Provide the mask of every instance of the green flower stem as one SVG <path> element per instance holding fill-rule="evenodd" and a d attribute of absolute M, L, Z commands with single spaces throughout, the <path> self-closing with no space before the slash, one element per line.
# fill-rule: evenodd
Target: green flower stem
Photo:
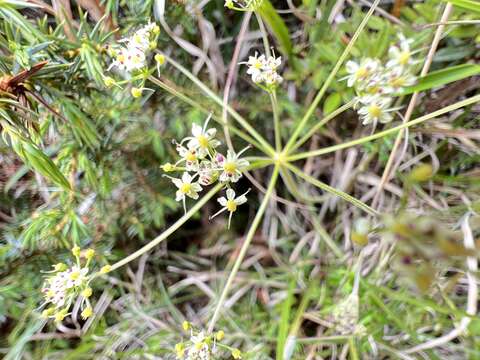
<path fill-rule="evenodd" d="M 273 92 L 269 92 L 272 108 L 274 120 L 275 145 L 276 151 L 279 152 L 281 151 L 281 137 L 280 126 L 278 103 L 275 90 L 271 91 Z"/>
<path fill-rule="evenodd" d="M 187 221 L 217 193 L 221 190 L 224 184 L 218 182 L 208 193 L 195 203 L 195 205 L 184 215 L 179 219 L 165 231 L 147 244 L 138 250 L 121 260 L 115 263 L 111 267 L 111 271 L 115 270 L 139 257 L 145 253 L 149 251 L 171 235 L 173 233 L 177 230 Z"/>
<path fill-rule="evenodd" d="M 480 95 L 477 95 L 461 101 L 443 108 L 434 112 L 386 130 L 358 139 L 344 143 L 320 149 L 297 154 L 287 157 L 287 161 L 294 161 L 311 157 L 325 154 L 365 143 L 395 133 L 399 131 L 421 123 L 444 114 L 449 112 L 472 104 L 480 101 Z"/>
<path fill-rule="evenodd" d="M 297 138 L 316 109 L 331 83 L 340 69 L 349 54 L 360 34 L 363 30 L 371 16 L 377 7 L 380 0 L 375 0 L 364 18 L 340 57 L 322 87 L 317 94 L 315 98 L 293 133 L 284 149 L 284 153 L 288 153 Z"/>
<path fill-rule="evenodd" d="M 215 102 L 222 107 L 224 106 L 223 100 L 218 96 L 209 88 L 205 85 L 194 75 L 184 67 L 168 56 L 164 54 L 161 54 L 165 56 L 166 60 L 186 76 L 206 94 Z M 267 154 L 272 156 L 276 153 L 272 147 L 241 115 L 229 106 L 227 106 L 227 110 L 230 115 L 248 132 L 267 150 Z"/>
<path fill-rule="evenodd" d="M 347 201 L 368 213 L 369 214 L 375 216 L 381 215 L 376 211 L 364 203 L 357 199 L 351 196 L 344 192 L 334 188 L 306 174 L 296 167 L 288 163 L 284 165 L 298 176 L 306 181 L 319 188 L 323 190 L 333 194 Z"/>
<path fill-rule="evenodd" d="M 353 100 L 345 104 L 326 116 L 308 131 L 308 133 L 295 143 L 289 151 L 292 152 L 302 145 L 321 128 L 327 123 L 334 118 L 345 111 L 349 109 L 353 106 L 354 102 Z"/>
<path fill-rule="evenodd" d="M 278 163 L 274 168 L 267 190 L 261 204 L 249 229 L 239 254 L 233 266 L 216 307 L 208 329 L 208 333 L 212 332 L 214 328 L 231 287 L 242 262 L 247 252 L 249 246 L 255 234 L 257 227 L 258 227 L 272 195 L 278 178 L 279 170 Z"/>
<path fill-rule="evenodd" d="M 176 97 L 202 112 L 207 115 L 212 113 L 200 104 L 189 97 L 183 94 L 174 88 L 168 85 L 164 82 L 159 79 L 155 78 L 153 75 L 148 78 L 152 83 L 167 91 Z M 266 154 L 268 153 L 267 149 L 265 148 L 250 136 L 239 129 L 227 123 L 228 128 L 235 134 L 237 135 L 248 143 L 254 146 L 261 151 Z M 212 115 L 213 120 L 222 125 L 225 125 L 214 115 Z"/>

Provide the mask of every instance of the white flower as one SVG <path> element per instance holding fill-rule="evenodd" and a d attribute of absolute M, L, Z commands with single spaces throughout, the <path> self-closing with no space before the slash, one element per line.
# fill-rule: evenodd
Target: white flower
<path fill-rule="evenodd" d="M 393 118 L 392 112 L 398 109 L 396 108 L 389 108 L 392 102 L 391 98 L 374 95 L 368 95 L 361 98 L 360 101 L 363 105 L 358 111 L 361 116 L 362 124 L 367 125 L 367 124 L 380 122 L 381 123 L 386 123 L 390 122 Z"/>
<path fill-rule="evenodd" d="M 242 170 L 249 166 L 249 162 L 246 160 L 238 157 L 250 147 L 247 147 L 241 151 L 237 155 L 228 149 L 226 158 L 220 155 L 217 160 L 219 166 L 219 170 L 223 172 L 220 175 L 220 181 L 225 182 L 237 182 L 242 176 Z"/>
<path fill-rule="evenodd" d="M 182 158 L 174 166 L 178 166 L 179 163 L 185 162 L 186 170 L 189 171 L 194 171 L 194 172 L 198 171 L 199 167 L 199 158 L 196 150 L 194 149 L 190 149 L 185 147 L 180 144 L 177 144 L 176 149 L 179 154 Z"/>
<path fill-rule="evenodd" d="M 218 178 L 218 170 L 215 169 L 213 163 L 210 161 L 202 161 L 199 165 L 198 169 L 199 181 L 198 181 L 201 185 L 206 186 L 210 185 L 215 182 Z"/>
<path fill-rule="evenodd" d="M 146 66 L 146 58 L 145 53 L 141 50 L 135 47 L 121 47 L 117 52 L 114 60 L 108 69 L 108 70 L 115 66 L 119 69 L 130 73 L 134 71 L 142 69 Z"/>
<path fill-rule="evenodd" d="M 269 87 L 271 87 L 281 83 L 283 79 L 277 72 L 277 70 L 280 66 L 282 61 L 280 57 L 270 56 L 267 58 L 263 54 L 259 56 L 257 51 L 254 56 L 250 56 L 246 63 L 248 67 L 247 72 L 248 75 L 251 75 L 253 82 L 259 84 L 263 82 Z"/>
<path fill-rule="evenodd" d="M 380 69 L 381 65 L 379 61 L 375 59 L 366 58 L 359 63 L 352 61 L 348 61 L 346 64 L 346 69 L 349 75 L 343 79 L 347 79 L 347 86 L 351 87 L 355 85 L 361 89 L 367 87 L 368 82 L 372 80 L 372 76 L 375 76 Z"/>
<path fill-rule="evenodd" d="M 192 135 L 194 136 L 183 138 L 182 143 L 188 140 L 187 145 L 189 149 L 197 151 L 197 155 L 199 159 L 203 159 L 208 153 L 209 155 L 209 150 L 214 149 L 221 144 L 219 140 L 215 139 L 216 129 L 214 128 L 207 129 L 208 122 L 211 116 L 211 114 L 206 121 L 203 127 L 197 124 L 192 124 Z"/>
<path fill-rule="evenodd" d="M 417 78 L 409 72 L 402 67 L 398 66 L 390 69 L 385 74 L 385 80 L 386 84 L 385 89 L 385 93 L 391 93 L 399 91 L 404 87 L 410 86 L 416 83 Z"/>
<path fill-rule="evenodd" d="M 191 343 L 192 343 L 190 347 L 186 350 L 187 360 L 210 360 L 212 355 L 212 351 L 203 330 L 196 335 L 192 335 L 190 338 Z"/>
<path fill-rule="evenodd" d="M 193 177 L 188 173 L 184 172 L 181 179 L 175 178 L 171 178 L 172 181 L 178 189 L 176 193 L 176 201 L 181 201 L 183 202 L 185 213 L 186 209 L 185 200 L 187 196 L 195 200 L 199 198 L 198 192 L 202 191 L 202 187 L 198 183 L 193 181 Z"/>
<path fill-rule="evenodd" d="M 259 57 L 257 51 L 254 56 L 249 56 L 249 58 L 247 62 L 248 69 L 247 70 L 247 74 L 252 76 L 252 80 L 253 82 L 258 83 L 262 81 L 263 81 L 263 73 L 264 65 L 266 62 L 265 55 L 260 55 Z"/>
<path fill-rule="evenodd" d="M 212 219 L 225 211 L 229 211 L 228 228 L 230 228 L 231 219 L 233 214 L 237 209 L 238 206 L 243 204 L 247 202 L 246 194 L 251 190 L 249 189 L 243 194 L 235 198 L 235 191 L 229 187 L 226 192 L 226 197 L 221 197 L 217 199 L 217 200 L 223 208 L 209 218 Z"/>
<path fill-rule="evenodd" d="M 89 279 L 87 274 L 89 269 L 87 267 L 81 268 L 76 265 L 69 269 L 58 272 L 46 279 L 42 291 L 44 294 L 45 300 L 45 304 L 51 303 L 56 308 L 60 308 L 67 304 L 70 305 L 74 298 L 77 290 L 86 285 Z"/>
<path fill-rule="evenodd" d="M 404 67 L 411 65 L 415 63 L 412 57 L 412 53 L 409 45 L 413 42 L 413 39 L 406 39 L 403 34 L 399 34 L 400 41 L 399 46 L 394 45 L 390 47 L 388 52 L 390 59 L 386 64 L 387 68 L 399 66 Z"/>

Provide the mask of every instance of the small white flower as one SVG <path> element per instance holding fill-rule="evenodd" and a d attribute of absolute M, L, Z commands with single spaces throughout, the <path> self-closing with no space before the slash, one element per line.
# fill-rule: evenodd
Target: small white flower
<path fill-rule="evenodd" d="M 402 67 L 398 66 L 390 69 L 385 74 L 385 80 L 386 84 L 385 89 L 385 93 L 393 93 L 399 91 L 404 87 L 414 85 L 417 79 L 416 77 Z"/>
<path fill-rule="evenodd" d="M 194 136 L 183 138 L 182 143 L 188 140 L 187 147 L 192 150 L 196 150 L 198 158 L 202 159 L 208 154 L 211 149 L 214 149 L 220 145 L 220 141 L 215 138 L 216 133 L 216 129 L 214 128 L 207 129 L 208 124 L 211 114 L 206 121 L 203 127 L 197 124 L 192 124 L 192 135 Z"/>
<path fill-rule="evenodd" d="M 237 182 L 242 176 L 242 171 L 246 169 L 249 165 L 249 162 L 246 160 L 238 157 L 250 147 L 248 146 L 237 154 L 234 153 L 228 149 L 226 158 L 222 156 L 217 159 L 220 171 L 223 171 L 220 175 L 220 181 L 225 182 Z"/>
<path fill-rule="evenodd" d="M 218 178 L 218 170 L 216 170 L 212 162 L 210 161 L 202 161 L 199 165 L 198 169 L 199 181 L 198 181 L 201 185 L 206 186 L 210 185 L 215 182 Z"/>
<path fill-rule="evenodd" d="M 281 83 L 283 79 L 277 72 L 278 68 L 280 67 L 282 62 L 281 57 L 270 56 L 267 58 L 263 54 L 259 56 L 257 51 L 254 56 L 250 56 L 246 64 L 248 66 L 247 73 L 249 75 L 251 75 L 252 81 L 257 84 L 264 83 L 269 87 L 271 87 Z"/>
<path fill-rule="evenodd" d="M 367 125 L 367 124 L 380 122 L 381 123 L 386 123 L 390 122 L 393 118 L 392 112 L 398 109 L 394 108 L 389 108 L 392 102 L 392 98 L 383 97 L 376 95 L 371 96 L 369 95 L 360 99 L 360 102 L 364 105 L 357 111 L 361 116 L 362 124 Z"/>
<path fill-rule="evenodd" d="M 388 52 L 390 59 L 386 64 L 387 68 L 399 66 L 404 67 L 415 64 L 414 58 L 413 60 L 412 56 L 412 52 L 409 45 L 413 42 L 413 39 L 406 39 L 403 34 L 399 34 L 400 41 L 398 46 L 394 45 L 390 47 Z"/>
<path fill-rule="evenodd" d="M 230 228 L 231 219 L 233 214 L 237 209 L 238 206 L 243 204 L 247 202 L 246 194 L 251 190 L 249 189 L 243 194 L 235 198 L 235 191 L 229 187 L 226 192 L 226 197 L 221 197 L 217 199 L 217 200 L 223 208 L 209 218 L 211 219 L 224 212 L 225 211 L 229 211 L 228 228 Z"/>
<path fill-rule="evenodd" d="M 352 87 L 355 85 L 360 89 L 367 87 L 367 85 L 378 72 L 380 70 L 381 66 L 380 62 L 375 59 L 366 58 L 359 63 L 352 61 L 348 61 L 346 64 L 346 69 L 349 75 L 343 79 L 347 79 L 347 86 Z"/>
<path fill-rule="evenodd" d="M 185 161 L 186 170 L 195 172 L 199 170 L 199 158 L 196 150 L 194 149 L 187 148 L 180 144 L 177 144 L 176 149 L 179 154 L 182 158 L 174 165 L 177 166 L 181 163 Z"/>
<path fill-rule="evenodd" d="M 118 50 L 115 58 L 108 70 L 113 67 L 117 67 L 119 69 L 130 73 L 134 71 L 142 69 L 146 66 L 146 58 L 145 53 L 141 50 L 135 47 L 123 47 Z"/>
<path fill-rule="evenodd" d="M 193 177 L 188 173 L 184 172 L 181 179 L 175 178 L 171 178 L 172 181 L 178 189 L 176 193 L 176 201 L 182 201 L 183 203 L 185 212 L 186 212 L 186 208 L 185 201 L 187 196 L 195 200 L 199 198 L 198 192 L 202 191 L 202 187 L 198 183 L 193 181 Z"/>

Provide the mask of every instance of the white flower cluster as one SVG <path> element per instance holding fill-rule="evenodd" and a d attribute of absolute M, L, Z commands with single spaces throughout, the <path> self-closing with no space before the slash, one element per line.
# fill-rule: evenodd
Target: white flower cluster
<path fill-rule="evenodd" d="M 412 67 L 415 63 L 410 46 L 413 41 L 400 34 L 400 38 L 399 45 L 394 45 L 389 48 L 389 59 L 384 66 L 379 60 L 368 58 L 364 59 L 358 63 L 354 61 L 348 61 L 346 64 L 346 69 L 349 74 L 346 78 L 348 86 L 354 88 L 357 94 L 356 105 L 360 107 L 358 111 L 364 125 L 372 123 L 389 123 L 393 118 L 393 112 L 399 108 L 392 108 L 394 94 L 399 92 L 404 87 L 412 85 L 416 82 L 416 78 L 412 73 Z"/>
<path fill-rule="evenodd" d="M 176 201 L 182 201 L 186 212 L 186 198 L 197 199 L 204 186 L 207 186 L 219 181 L 227 185 L 226 198 L 221 196 L 218 200 L 222 207 L 213 217 L 225 211 L 230 212 L 229 223 L 232 215 L 236 210 L 238 206 L 246 202 L 246 193 L 236 198 L 234 190 L 230 188 L 231 184 L 236 182 L 242 177 L 242 173 L 249 165 L 248 161 L 239 157 L 250 147 L 247 147 L 238 153 L 228 150 L 226 156 L 217 151 L 217 149 L 221 142 L 215 138 L 216 134 L 216 129 L 212 128 L 208 128 L 209 117 L 206 121 L 203 127 L 197 124 L 192 124 L 192 136 L 187 137 L 177 144 L 177 149 L 180 159 L 173 165 L 169 163 L 162 166 L 164 172 L 179 171 L 184 171 L 180 178 L 169 177 L 177 188 L 176 197 Z"/>
<path fill-rule="evenodd" d="M 263 54 L 259 56 L 257 52 L 255 55 L 250 57 L 246 63 L 248 67 L 247 74 L 251 76 L 253 82 L 269 91 L 283 81 L 283 78 L 279 75 L 277 71 L 280 66 L 282 61 L 280 57 L 275 58 L 275 55 L 267 57 Z"/>
<path fill-rule="evenodd" d="M 115 67 L 127 73 L 132 73 L 141 70 L 147 66 L 147 57 L 150 51 L 156 47 L 156 43 L 160 28 L 154 23 L 149 23 L 138 30 L 131 36 L 118 41 L 119 45 L 111 47 L 109 52 L 114 59 L 109 68 Z"/>
<path fill-rule="evenodd" d="M 42 312 L 42 317 L 55 319 L 56 322 L 61 322 L 68 314 L 69 309 L 80 295 L 82 299 L 80 310 L 82 310 L 81 315 L 84 320 L 93 315 L 93 310 L 90 303 L 89 298 L 92 294 L 92 290 L 89 285 L 95 274 L 89 274 L 89 266 L 91 261 L 95 254 L 94 249 L 87 249 L 83 255 L 87 262 L 82 267 L 80 259 L 81 253 L 80 247 L 76 246 L 71 250 L 76 260 L 76 264 L 70 267 L 63 263 L 59 263 L 55 265 L 53 270 L 48 272 L 50 274 L 46 279 L 42 291 L 44 295 L 44 301 L 41 307 L 51 306 Z M 103 274 L 109 271 L 109 266 L 105 265 L 99 272 Z"/>
<path fill-rule="evenodd" d="M 225 0 L 224 6 L 232 10 L 243 11 L 255 11 L 261 4 L 263 0 Z"/>
<path fill-rule="evenodd" d="M 195 331 L 189 322 L 185 321 L 182 325 L 185 331 L 190 331 L 190 337 L 188 341 L 177 343 L 175 346 L 175 350 L 177 359 L 192 360 L 204 360 L 219 359 L 218 353 L 217 351 L 219 347 L 227 350 L 234 359 L 241 359 L 242 355 L 240 350 L 236 349 L 220 343 L 223 339 L 225 335 L 223 331 L 219 331 L 213 335 L 208 335 L 203 331 Z"/>

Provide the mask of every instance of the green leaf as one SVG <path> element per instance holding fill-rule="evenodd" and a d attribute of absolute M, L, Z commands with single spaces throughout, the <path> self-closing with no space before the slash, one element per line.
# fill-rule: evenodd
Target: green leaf
<path fill-rule="evenodd" d="M 324 115 L 326 115 L 332 112 L 338 108 L 340 106 L 342 99 L 341 95 L 338 93 L 331 93 L 326 99 L 324 103 L 323 110 Z"/>
<path fill-rule="evenodd" d="M 455 66 L 440 70 L 432 72 L 423 77 L 418 80 L 417 84 L 405 88 L 401 93 L 401 95 L 411 94 L 415 92 L 427 90 L 436 87 L 440 86 L 469 77 L 476 75 L 480 73 L 480 65 L 472 64 L 464 64 Z"/>
<path fill-rule="evenodd" d="M 292 57 L 292 45 L 289 32 L 287 27 L 283 20 L 278 14 L 272 5 L 269 0 L 263 0 L 260 6 L 257 11 L 269 27 L 274 34 L 277 40 L 280 45 L 280 50 L 286 55 L 290 58 Z"/>
<path fill-rule="evenodd" d="M 455 6 L 469 11 L 478 14 L 480 14 L 480 1 L 472 0 L 442 0 L 442 1 L 451 3 Z"/>

